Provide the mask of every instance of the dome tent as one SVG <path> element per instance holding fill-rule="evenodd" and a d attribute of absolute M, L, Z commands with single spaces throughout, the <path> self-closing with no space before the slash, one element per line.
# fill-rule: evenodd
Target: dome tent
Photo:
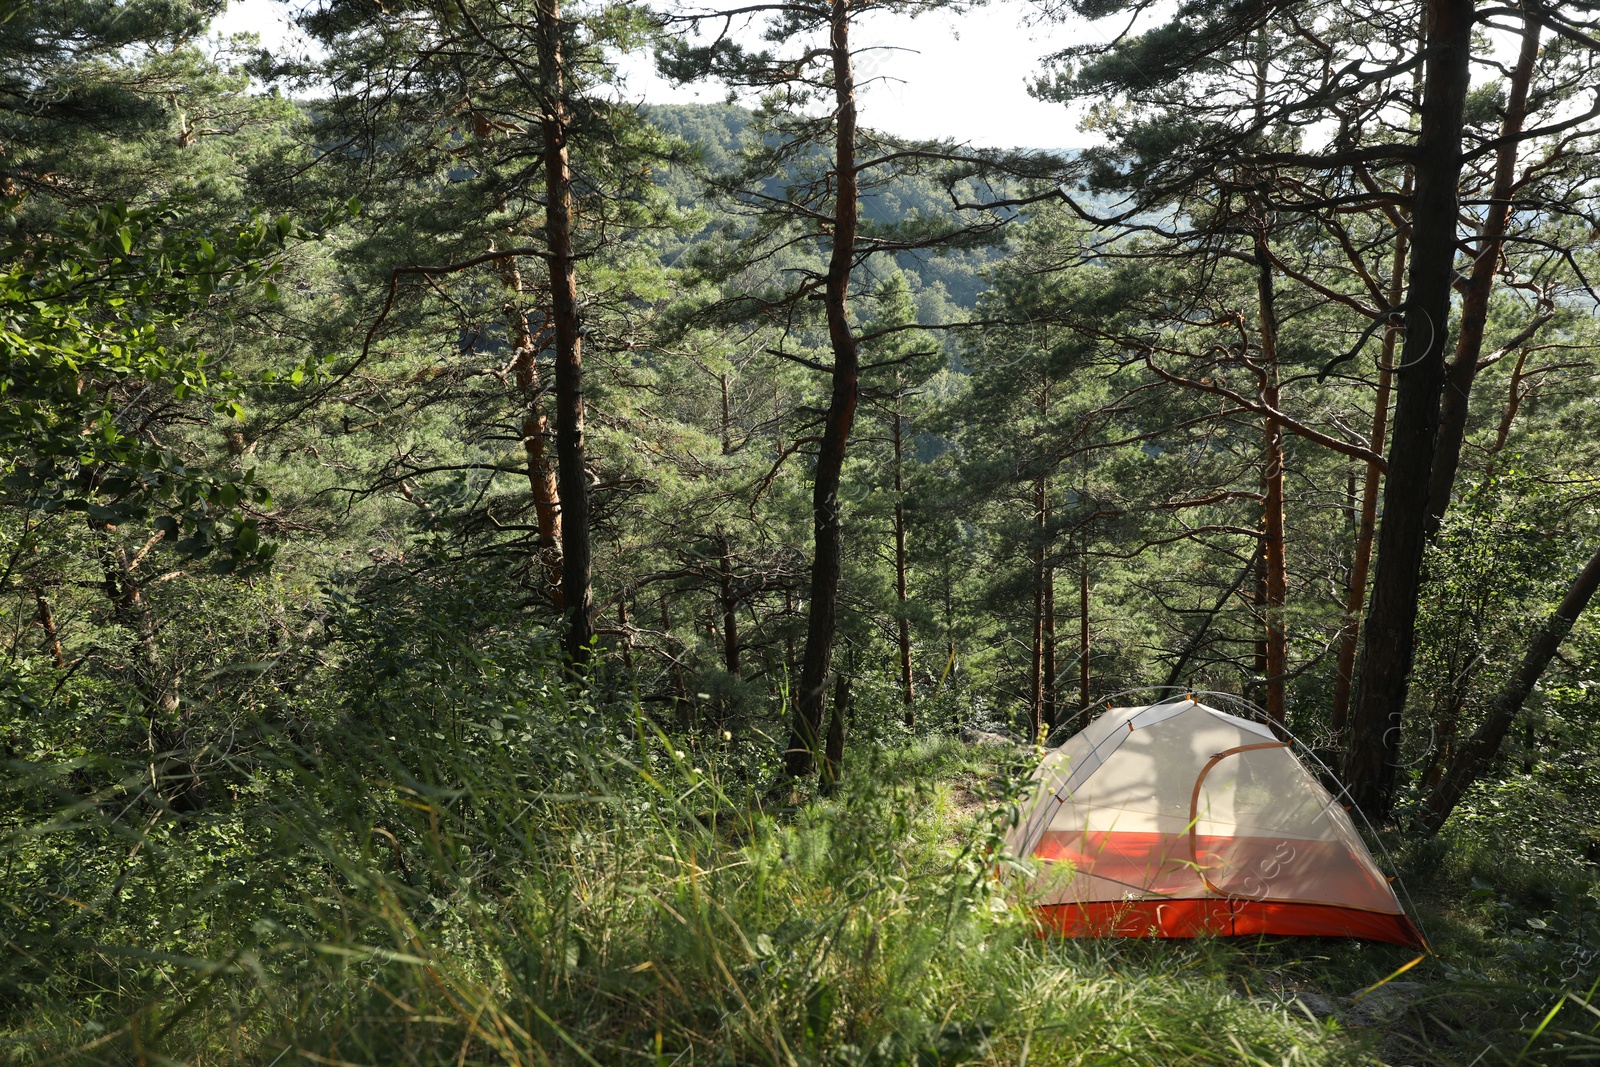
<path fill-rule="evenodd" d="M 1109 710 L 1043 759 L 1007 844 L 1010 855 L 1026 859 L 1037 869 L 1028 890 L 1044 927 L 1070 936 L 1160 936 L 1287 934 L 1356 937 L 1416 946 L 1424 944 L 1343 809 L 1282 741 L 1265 726 L 1189 700 Z"/>

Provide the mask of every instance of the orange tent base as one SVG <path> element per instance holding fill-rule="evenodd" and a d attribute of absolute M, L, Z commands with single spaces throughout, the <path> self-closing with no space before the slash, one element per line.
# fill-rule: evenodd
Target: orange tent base
<path fill-rule="evenodd" d="M 1069 937 L 1134 937 L 1189 938 L 1205 936 L 1289 935 L 1351 937 L 1417 947 L 1426 947 L 1420 933 L 1406 916 L 1327 905 L 1228 898 L 1200 899 L 1152 899 L 1038 906 L 1036 910 L 1042 935 L 1057 934 Z"/>

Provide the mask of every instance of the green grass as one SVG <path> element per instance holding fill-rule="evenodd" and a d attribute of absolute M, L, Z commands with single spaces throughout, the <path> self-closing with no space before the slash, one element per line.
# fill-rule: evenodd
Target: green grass
<path fill-rule="evenodd" d="M 505 711 L 483 724 L 351 719 L 230 770 L 210 788 L 211 805 L 183 815 L 150 804 L 135 765 L 11 766 L 4 902 L 8 961 L 0 981 L 0 1060 L 17 1063 L 216 1064 L 1152 1064 L 1558 1063 L 1595 1048 L 1588 1007 L 1572 1000 L 1530 1043 L 1528 1033 L 1576 982 L 1565 981 L 1550 952 L 1507 956 L 1503 901 L 1472 897 L 1473 859 L 1446 846 L 1407 862 L 1434 869 L 1423 911 L 1441 953 L 1401 976 L 1409 993 L 1376 1010 L 1313 1019 L 1296 995 L 1345 999 L 1389 976 L 1414 956 L 1401 948 L 1330 940 L 1071 942 L 1042 939 L 993 875 L 992 859 L 1023 771 L 942 739 L 852 750 L 845 787 L 832 799 L 773 792 L 756 744 L 719 741 L 707 749 L 662 733 L 627 710 L 599 710 L 549 690 L 536 714 Z"/>

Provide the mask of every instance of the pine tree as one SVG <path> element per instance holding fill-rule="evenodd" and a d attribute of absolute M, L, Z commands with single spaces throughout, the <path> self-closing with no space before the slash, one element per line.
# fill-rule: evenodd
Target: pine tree
<path fill-rule="evenodd" d="M 749 222 L 727 271 L 794 244 L 814 248 L 819 261 L 800 268 L 798 281 L 758 293 L 729 298 L 719 309 L 726 316 L 783 324 L 788 344 L 811 342 L 828 353 L 827 362 L 784 348 L 783 355 L 828 377 L 826 410 L 803 438 L 816 449 L 812 483 L 813 540 L 806 636 L 785 765 L 791 778 L 810 774 L 822 741 L 827 684 L 839 620 L 840 585 L 845 559 L 840 491 L 847 451 L 856 419 L 863 372 L 877 369 L 861 363 L 859 328 L 851 311 L 859 268 L 873 255 L 969 244 L 995 229 L 999 222 L 940 218 L 877 226 L 862 217 L 861 198 L 903 176 L 929 170 L 939 173 L 972 161 L 941 144 L 907 144 L 863 128 L 858 120 L 852 33 L 861 19 L 874 12 L 926 9 L 896 0 L 863 6 L 837 0 L 827 4 L 762 4 L 672 16 L 697 30 L 710 24 L 717 31 L 710 44 L 686 37 L 670 41 L 661 58 L 662 70 L 680 82 L 706 77 L 767 93 L 754 130 L 762 141 L 752 146 L 740 174 L 723 184 Z M 764 17 L 760 48 L 751 49 L 721 31 L 732 22 Z M 821 322 L 808 313 L 811 300 L 821 299 Z M 777 192 L 770 179 L 781 176 Z"/>
<path fill-rule="evenodd" d="M 335 90 L 321 113 L 319 138 L 346 148 L 320 157 L 322 165 L 339 173 L 342 189 L 357 191 L 381 226 L 368 235 L 359 252 L 389 265 L 389 305 L 402 282 L 483 272 L 496 275 L 505 291 L 520 428 L 542 566 L 561 577 L 552 597 L 564 616 L 567 657 L 583 671 L 594 639 L 593 530 L 584 357 L 637 346 L 626 311 L 630 285 L 638 292 L 652 284 L 626 272 L 625 236 L 665 224 L 666 209 L 650 180 L 650 163 L 663 157 L 665 146 L 634 108 L 616 102 L 598 87 L 612 75 L 604 49 L 638 44 L 644 24 L 623 8 L 561 8 L 555 0 L 508 5 L 419 2 L 386 9 L 359 2 L 333 3 L 302 18 L 302 25 L 329 47 L 329 59 L 315 74 Z M 550 443 L 539 355 L 546 350 L 553 375 L 553 437 Z M 522 259 L 538 260 L 544 267 L 539 286 L 529 285 Z M 579 285 L 582 262 L 604 279 L 586 290 Z M 474 313 L 482 295 L 454 305 Z M 546 463 L 553 442 L 555 477 Z"/>
<path fill-rule="evenodd" d="M 1429 492 L 1444 384 L 1461 192 L 1471 128 L 1467 108 L 1470 71 L 1490 59 L 1474 52 L 1473 29 L 1494 13 L 1479 12 L 1471 0 L 1432 0 L 1418 29 L 1407 10 L 1380 3 L 1358 13 L 1324 4 L 1183 5 L 1162 25 L 1103 49 L 1088 45 L 1061 57 L 1075 63 L 1049 89 L 1061 98 L 1110 97 L 1139 105 L 1104 115 L 1114 134 L 1110 147 L 1089 153 L 1089 177 L 1102 186 L 1131 190 L 1139 208 L 1173 204 L 1186 211 L 1220 173 L 1252 174 L 1279 217 L 1292 212 L 1338 234 L 1347 228 L 1340 218 L 1363 212 L 1376 223 L 1405 224 L 1407 285 L 1403 301 L 1390 305 L 1371 271 L 1363 275 L 1369 294 L 1354 301 L 1325 286 L 1324 295 L 1371 309 L 1378 324 L 1399 318 L 1404 339 L 1393 369 L 1395 408 L 1390 427 L 1376 574 L 1364 629 L 1365 652 L 1345 771 L 1354 796 L 1374 816 L 1386 813 L 1394 795 L 1395 770 L 1422 577 L 1421 561 L 1430 526 Z M 1251 63 L 1251 44 L 1277 29 L 1287 44 L 1267 51 L 1269 89 L 1245 110 L 1238 80 L 1230 86 L 1222 71 Z M 1387 87 L 1415 71 L 1420 79 L 1413 128 L 1407 128 Z M 1304 149 L 1288 136 L 1325 117 L 1338 131 L 1322 149 Z M 1548 25 L 1581 35 L 1582 13 L 1549 11 Z M 1125 5 L 1075 5 L 1097 16 Z M 1297 284 L 1317 286 L 1313 278 L 1286 272 Z M 1346 257 L 1359 270 L 1360 255 Z"/>

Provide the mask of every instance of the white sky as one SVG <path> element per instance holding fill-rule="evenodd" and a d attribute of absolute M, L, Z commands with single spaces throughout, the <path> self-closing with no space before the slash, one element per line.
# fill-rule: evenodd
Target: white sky
<path fill-rule="evenodd" d="M 1085 39 L 1099 39 L 1095 28 L 1086 24 L 1028 27 L 1024 21 L 1030 7 L 1024 0 L 997 0 L 962 17 L 936 13 L 915 19 L 869 21 L 854 33 L 858 48 L 891 43 L 896 48 L 857 53 L 857 79 L 862 84 L 861 123 L 906 137 L 948 137 L 982 147 L 1064 148 L 1086 144 L 1092 139 L 1077 130 L 1077 118 L 1060 105 L 1040 102 L 1027 95 L 1026 85 L 1040 73 L 1039 57 Z M 233 0 L 214 29 L 221 34 L 256 32 L 268 49 L 306 50 L 280 0 Z M 642 58 L 625 65 L 627 95 L 653 103 L 720 102 L 726 91 L 714 85 L 677 89 L 656 77 L 650 63 Z"/>

